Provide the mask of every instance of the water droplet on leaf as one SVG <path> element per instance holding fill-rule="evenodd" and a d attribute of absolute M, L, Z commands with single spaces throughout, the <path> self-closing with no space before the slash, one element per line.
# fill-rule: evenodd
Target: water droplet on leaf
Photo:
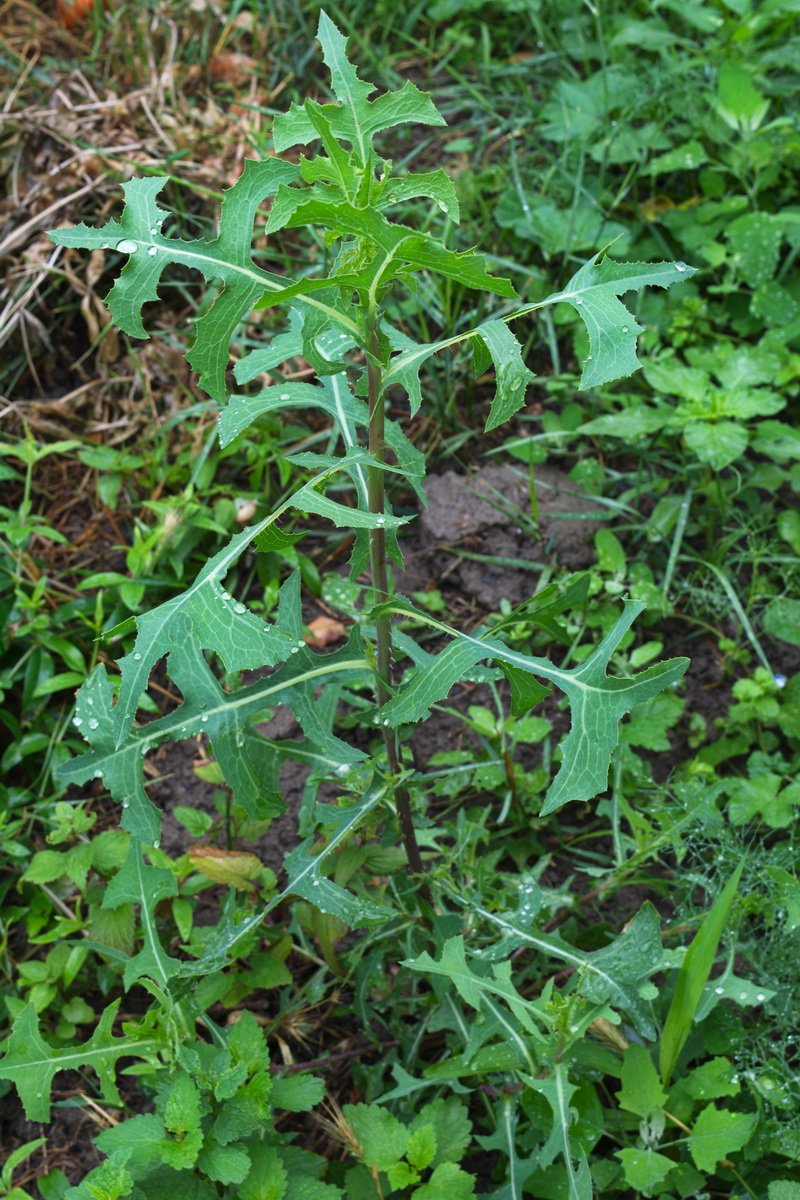
<path fill-rule="evenodd" d="M 233 605 L 233 611 L 238 614 L 242 614 L 246 612 L 246 607 L 242 602 L 238 602 Z"/>
<path fill-rule="evenodd" d="M 121 253 L 132 254 L 136 252 L 138 248 L 138 244 L 136 242 L 129 239 L 123 239 L 116 244 L 116 250 Z"/>
<path fill-rule="evenodd" d="M 157 247 L 153 246 L 148 249 L 148 255 L 150 256 L 154 256 L 157 252 Z"/>
<path fill-rule="evenodd" d="M 134 652 L 133 656 L 132 656 L 135 661 L 141 661 L 142 657 L 141 653 L 137 652 Z"/>

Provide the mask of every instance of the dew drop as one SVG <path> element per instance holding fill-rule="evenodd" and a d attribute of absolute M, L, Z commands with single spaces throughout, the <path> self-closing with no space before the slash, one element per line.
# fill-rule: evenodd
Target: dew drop
<path fill-rule="evenodd" d="M 154 227 L 150 229 L 150 235 L 152 236 L 156 236 L 159 232 L 157 227 Z"/>
<path fill-rule="evenodd" d="M 73 718 L 73 723 L 76 727 L 80 727 L 82 724 L 82 718 L 76 716 L 76 717 Z"/>
<path fill-rule="evenodd" d="M 136 252 L 138 248 L 138 244 L 136 242 L 129 239 L 123 239 L 116 244 L 116 250 L 121 253 L 132 254 Z"/>
<path fill-rule="evenodd" d="M 765 1001 L 765 994 L 761 993 L 758 993 L 756 997 L 757 1001 L 761 1002 Z"/>
<path fill-rule="evenodd" d="M 742 1001 L 747 999 L 747 992 L 743 991 L 739 993 L 739 997 Z"/>
<path fill-rule="evenodd" d="M 313 886 L 315 887 L 319 887 L 320 885 L 320 881 L 318 880 L 314 880 L 313 882 Z"/>
<path fill-rule="evenodd" d="M 148 250 L 148 254 L 149 256 L 153 256 L 157 254 L 157 247 L 153 246 L 151 246 Z"/>
<path fill-rule="evenodd" d="M 94 703 L 94 702 L 93 698 L 89 697 L 87 697 L 86 702 L 88 706 L 93 707 Z"/>
<path fill-rule="evenodd" d="M 279 400 L 285 401 L 289 400 L 291 397 L 289 393 L 281 393 L 279 398 L 281 399 Z"/>
<path fill-rule="evenodd" d="M 583 304 L 583 300 L 579 298 L 578 297 L 575 301 L 575 305 L 582 306 Z"/>
<path fill-rule="evenodd" d="M 722 987 L 716 987 L 714 992 L 718 995 L 723 995 L 724 993 L 724 988 Z"/>
<path fill-rule="evenodd" d="M 129 801 L 127 798 L 122 800 L 121 805 L 123 809 L 127 809 L 129 806 Z"/>
<path fill-rule="evenodd" d="M 263 631 L 266 635 L 267 634 L 271 632 L 271 628 L 268 624 L 263 627 Z"/>
<path fill-rule="evenodd" d="M 93 730 L 97 729 L 99 725 L 99 720 L 92 718 L 88 720 L 88 725 L 89 729 Z"/>
<path fill-rule="evenodd" d="M 98 779 L 102 779 L 102 774 L 103 776 L 102 770 L 98 769 L 94 772 L 93 778 Z"/>
<path fill-rule="evenodd" d="M 623 334 L 627 334 L 629 332 L 629 328 L 627 326 L 623 326 L 622 329 Z"/>
<path fill-rule="evenodd" d="M 137 652 L 135 652 L 132 657 L 136 661 L 141 661 L 142 657 L 141 653 Z"/>
<path fill-rule="evenodd" d="M 160 838 L 156 838 L 155 840 L 154 838 L 153 845 L 156 850 L 160 847 Z"/>
<path fill-rule="evenodd" d="M 292 647 L 291 649 L 291 653 L 296 655 L 299 651 L 299 647 Z"/>
<path fill-rule="evenodd" d="M 238 602 L 233 605 L 233 609 L 234 613 L 238 614 L 242 614 L 246 612 L 246 607 L 242 602 Z"/>
<path fill-rule="evenodd" d="M 206 723 L 208 720 L 208 715 L 203 713 L 200 719 L 202 723 Z"/>
<path fill-rule="evenodd" d="M 680 273 L 684 273 L 686 269 L 685 264 L 681 262 L 677 262 L 675 265 L 676 270 Z"/>

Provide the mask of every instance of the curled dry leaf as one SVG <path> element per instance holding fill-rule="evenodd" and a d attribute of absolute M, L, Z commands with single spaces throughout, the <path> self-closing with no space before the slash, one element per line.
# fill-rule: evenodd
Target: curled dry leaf
<path fill-rule="evenodd" d="M 224 50 L 211 57 L 208 64 L 209 73 L 215 82 L 238 84 L 244 84 L 250 79 L 258 68 L 258 62 L 252 57 L 246 54 Z"/>
<path fill-rule="evenodd" d="M 323 615 L 316 618 L 308 624 L 304 639 L 307 644 L 317 647 L 324 647 L 337 641 L 346 636 L 346 627 L 338 620 Z"/>
<path fill-rule="evenodd" d="M 251 500 L 247 500 L 240 503 L 237 509 L 236 516 L 237 523 L 244 525 L 253 519 L 257 511 L 257 506 L 255 502 Z"/>
<path fill-rule="evenodd" d="M 250 881 L 261 873 L 263 864 L 258 856 L 251 852 L 229 851 L 210 846 L 195 844 L 189 847 L 187 853 L 193 867 L 202 874 L 215 882 L 234 887 L 240 890 L 252 890 L 254 885 Z"/>

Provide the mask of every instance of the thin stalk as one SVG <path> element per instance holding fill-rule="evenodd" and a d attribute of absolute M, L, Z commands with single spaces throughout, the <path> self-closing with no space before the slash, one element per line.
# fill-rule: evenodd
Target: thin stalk
<path fill-rule="evenodd" d="M 369 451 L 377 463 L 385 460 L 385 416 L 381 390 L 381 377 L 376 312 L 368 313 L 366 329 L 368 353 L 367 358 L 369 417 Z M 379 710 L 391 697 L 391 616 L 387 613 L 376 617 L 376 697 Z M 425 871 L 414 830 L 410 794 L 405 786 L 397 785 L 394 790 L 399 826 L 411 871 L 418 875 Z M 371 582 L 376 603 L 388 599 L 388 580 L 385 529 L 380 526 L 369 530 Z M 385 472 L 379 467 L 370 465 L 368 469 L 368 499 L 370 512 L 379 516 L 385 514 Z M 395 776 L 400 772 L 395 731 L 387 725 L 380 725 L 390 773 Z"/>

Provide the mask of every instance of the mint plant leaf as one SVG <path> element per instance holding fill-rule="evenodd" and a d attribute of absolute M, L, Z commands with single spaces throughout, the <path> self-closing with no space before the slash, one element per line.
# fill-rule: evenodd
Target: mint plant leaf
<path fill-rule="evenodd" d="M 380 1171 L 387 1171 L 404 1157 L 409 1140 L 409 1130 L 385 1108 L 377 1105 L 358 1104 L 344 1106 L 342 1111 L 346 1120 L 352 1129 L 363 1152 L 363 1161 L 370 1169 L 374 1166 Z"/>
<path fill-rule="evenodd" d="M 225 1184 L 239 1184 L 247 1175 L 250 1168 L 250 1157 L 242 1148 L 232 1145 L 222 1145 L 207 1142 L 197 1157 L 197 1170 L 208 1176 L 210 1180 Z"/>
<path fill-rule="evenodd" d="M 291 1176 L 284 1194 L 280 1200 L 344 1200 L 344 1194 L 338 1186 L 307 1176 Z"/>
<path fill-rule="evenodd" d="M 718 1162 L 748 1144 L 758 1119 L 757 1114 L 734 1112 L 717 1108 L 711 1102 L 698 1116 L 688 1140 L 690 1151 L 697 1169 L 712 1174 Z"/>
<path fill-rule="evenodd" d="M 120 1200 L 131 1195 L 135 1183 L 123 1161 L 111 1159 L 96 1168 L 76 1187 L 70 1188 L 65 1194 L 64 1200 Z M 177 1200 L 185 1200 L 173 1192 L 170 1194 Z"/>
<path fill-rule="evenodd" d="M 270 1101 L 275 1107 L 293 1112 L 308 1112 L 323 1099 L 325 1094 L 325 1082 L 318 1077 L 307 1074 L 295 1074 L 273 1080 Z"/>
<path fill-rule="evenodd" d="M 434 1167 L 443 1162 L 460 1162 L 470 1142 L 472 1126 L 465 1105 L 454 1096 L 439 1098 L 426 1104 L 414 1117 L 408 1127 L 411 1134 L 424 1126 L 430 1125 L 434 1131 L 436 1146 L 434 1156 L 430 1163 Z"/>
<path fill-rule="evenodd" d="M 91 1038 L 79 1047 L 52 1047 L 41 1037 L 37 1015 L 32 1004 L 26 1005 L 15 1021 L 5 1054 L 0 1061 L 0 1079 L 10 1079 L 15 1085 L 29 1120 L 47 1122 L 50 1115 L 50 1087 L 53 1078 L 57 1071 L 91 1066 L 98 1075 L 104 1100 L 112 1104 L 121 1104 L 114 1076 L 115 1062 L 124 1055 L 152 1060 L 162 1046 L 161 1041 L 131 1033 L 121 1037 L 113 1037 L 112 1028 L 120 1003 L 117 999 L 105 1009 Z"/>
<path fill-rule="evenodd" d="M 613 262 L 601 251 L 578 271 L 563 290 L 532 306 L 526 306 L 523 312 L 547 304 L 567 302 L 577 310 L 588 330 L 590 341 L 590 357 L 585 361 L 580 384 L 581 388 L 595 387 L 635 372 L 640 365 L 636 351 L 636 339 L 642 329 L 618 297 L 630 291 L 638 291 L 645 286 L 668 287 L 675 283 L 685 281 L 696 273 L 696 269 L 679 262 L 649 264 Z"/>
<path fill-rule="evenodd" d="M 125 1161 L 133 1166 L 145 1165 L 159 1157 L 159 1143 L 165 1133 L 165 1127 L 161 1118 L 155 1113 L 139 1114 L 116 1125 L 101 1131 L 95 1140 L 96 1146 L 103 1154 L 125 1156 Z"/>
<path fill-rule="evenodd" d="M 677 1163 L 649 1146 L 642 1148 L 627 1148 L 615 1152 L 614 1156 L 619 1159 L 623 1166 L 625 1181 L 629 1186 L 645 1196 L 654 1196 L 660 1190 L 659 1186 Z"/>
<path fill-rule="evenodd" d="M 282 1200 L 285 1194 L 287 1179 L 287 1171 L 282 1161 L 278 1147 L 257 1141 L 250 1149 L 251 1164 L 248 1174 L 238 1187 L 238 1200 Z"/>
<path fill-rule="evenodd" d="M 663 1109 L 667 1099 L 666 1092 L 662 1089 L 658 1073 L 650 1055 L 645 1047 L 637 1043 L 632 1043 L 625 1051 L 622 1068 L 622 1088 L 616 1094 L 620 1107 L 643 1118 L 647 1118 Z"/>
<path fill-rule="evenodd" d="M 417 1188 L 414 1193 L 415 1200 L 469 1200 L 474 1196 L 475 1178 L 454 1163 L 448 1162 L 441 1164 L 435 1168 L 429 1180 Z"/>

